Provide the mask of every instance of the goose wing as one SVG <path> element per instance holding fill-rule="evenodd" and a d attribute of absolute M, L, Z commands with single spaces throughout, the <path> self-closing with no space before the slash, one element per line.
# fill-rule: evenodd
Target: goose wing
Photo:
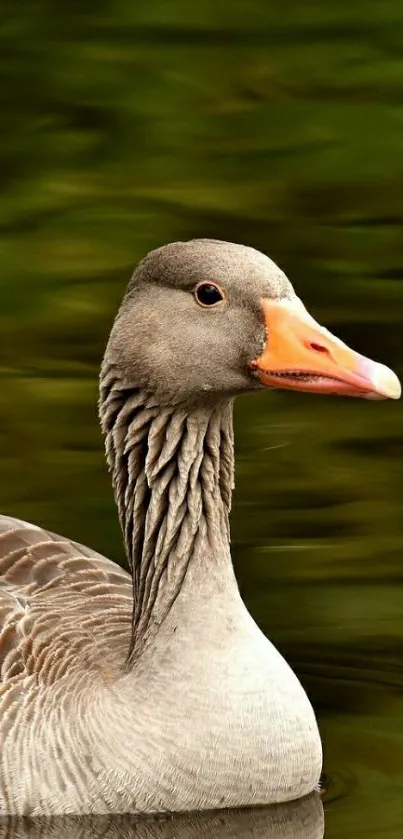
<path fill-rule="evenodd" d="M 21 687 L 25 680 L 50 685 L 73 670 L 115 672 L 124 662 L 129 647 L 131 626 L 132 592 L 130 575 L 113 562 L 86 547 L 23 521 L 0 515 L 0 693 L 7 687 Z"/>

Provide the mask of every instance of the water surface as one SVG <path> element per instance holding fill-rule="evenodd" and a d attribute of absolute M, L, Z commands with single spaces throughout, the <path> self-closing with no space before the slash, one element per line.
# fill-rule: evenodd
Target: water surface
<path fill-rule="evenodd" d="M 97 370 L 112 318 L 134 263 L 150 248 L 178 238 L 210 236 L 249 243 L 267 251 L 283 266 L 314 315 L 358 350 L 403 371 L 402 326 L 403 203 L 402 134 L 403 117 L 402 6 L 397 2 L 284 2 L 280 8 L 257 0 L 207 0 L 189 5 L 179 0 L 147 0 L 68 4 L 7 4 L 1 55 L 7 90 L 1 113 L 6 130 L 0 143 L 1 209 L 0 504 L 2 512 L 26 518 L 84 542 L 122 562 L 122 548 L 96 418 Z M 236 412 L 237 482 L 233 521 L 233 555 L 242 592 L 254 616 L 296 669 L 317 710 L 324 743 L 327 837 L 398 837 L 403 827 L 403 704 L 402 649 L 403 625 L 402 409 L 400 404 L 370 403 L 286 394 L 265 394 L 238 401 Z"/>

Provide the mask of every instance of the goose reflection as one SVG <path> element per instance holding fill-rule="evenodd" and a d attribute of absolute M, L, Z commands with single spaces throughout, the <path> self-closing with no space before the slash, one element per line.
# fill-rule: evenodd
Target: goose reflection
<path fill-rule="evenodd" d="M 319 794 L 314 793 L 299 801 L 263 808 L 199 813 L 157 817 L 138 818 L 131 816 L 92 816 L 26 819 L 9 817 L 0 820 L 0 839 L 205 839 L 264 839 L 324 839 L 324 822 L 323 807 Z"/>

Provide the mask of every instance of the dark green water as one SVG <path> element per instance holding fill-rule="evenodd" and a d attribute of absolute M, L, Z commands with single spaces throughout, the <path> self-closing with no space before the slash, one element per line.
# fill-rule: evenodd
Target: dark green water
<path fill-rule="evenodd" d="M 0 49 L 2 100 L 0 247 L 1 343 L 0 370 L 0 506 L 2 511 L 38 522 L 121 560 L 120 539 L 96 420 L 97 370 L 111 321 L 134 263 L 150 248 L 174 239 L 207 236 L 244 242 L 265 250 L 284 268 L 313 314 L 357 349 L 403 372 L 403 6 L 395 0 L 266 3 L 261 0 L 172 0 L 73 2 L 5 0 Z M 264 394 L 239 401 L 237 408 L 237 487 L 233 520 L 233 553 L 242 592 L 254 615 L 297 670 L 318 711 L 325 749 L 327 837 L 398 837 L 403 829 L 403 634 L 402 405 L 292 395 Z"/>

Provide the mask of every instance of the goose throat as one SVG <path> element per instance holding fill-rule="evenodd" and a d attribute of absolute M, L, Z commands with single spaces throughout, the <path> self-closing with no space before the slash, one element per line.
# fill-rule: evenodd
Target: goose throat
<path fill-rule="evenodd" d="M 190 408 L 179 406 L 159 406 L 153 397 L 141 390 L 125 386 L 114 368 L 102 369 L 100 393 L 100 416 L 105 439 L 106 453 L 133 583 L 133 622 L 128 664 L 133 662 L 156 634 L 182 591 L 192 560 L 199 562 L 209 545 L 213 563 L 231 565 L 229 550 L 229 516 L 234 478 L 232 400 Z M 206 567 L 203 574 L 216 576 L 212 568 Z"/>

